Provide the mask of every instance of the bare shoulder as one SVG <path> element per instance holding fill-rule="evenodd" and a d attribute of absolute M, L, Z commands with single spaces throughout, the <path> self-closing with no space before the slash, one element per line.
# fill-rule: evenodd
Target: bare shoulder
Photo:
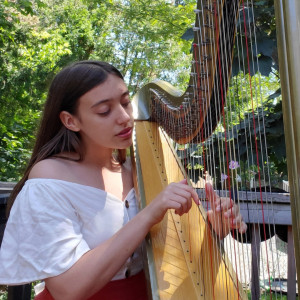
<path fill-rule="evenodd" d="M 45 178 L 60 179 L 64 179 L 68 178 L 68 174 L 71 172 L 70 170 L 75 162 L 73 161 L 63 159 L 59 158 L 50 158 L 43 160 L 35 164 L 31 170 L 29 175 L 29 179 L 32 178 Z"/>

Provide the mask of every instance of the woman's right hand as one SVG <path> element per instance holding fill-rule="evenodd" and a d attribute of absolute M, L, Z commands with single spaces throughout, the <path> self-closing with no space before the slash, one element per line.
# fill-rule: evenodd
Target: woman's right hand
<path fill-rule="evenodd" d="M 185 179 L 177 183 L 171 183 L 160 193 L 156 196 L 153 200 L 145 209 L 147 209 L 149 213 L 150 221 L 153 225 L 161 221 L 168 209 L 174 209 L 176 214 L 180 215 L 180 216 L 189 211 L 192 205 L 192 198 L 196 204 L 199 205 L 199 198 L 196 192 L 192 187 L 187 184 L 187 180 Z"/>

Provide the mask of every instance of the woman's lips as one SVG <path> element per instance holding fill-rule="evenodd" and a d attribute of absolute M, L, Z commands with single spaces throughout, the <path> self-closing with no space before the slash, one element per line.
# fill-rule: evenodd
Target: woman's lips
<path fill-rule="evenodd" d="M 130 127 L 131 128 L 127 128 L 123 130 L 119 133 L 116 135 L 123 138 L 127 138 L 131 137 L 132 133 L 132 128 Z"/>

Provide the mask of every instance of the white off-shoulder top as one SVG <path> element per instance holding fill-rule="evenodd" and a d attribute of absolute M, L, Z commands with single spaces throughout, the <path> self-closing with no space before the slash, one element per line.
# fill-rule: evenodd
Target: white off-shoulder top
<path fill-rule="evenodd" d="M 6 227 L 0 251 L 0 284 L 17 285 L 43 279 L 61 274 L 67 270 L 85 253 L 108 239 L 124 226 L 132 218 L 137 214 L 138 210 L 134 188 L 129 192 L 123 202 L 115 196 L 100 189 L 66 181 L 54 179 L 37 178 L 27 180 L 23 188 L 16 199 L 11 211 Z M 113 280 L 125 278 L 128 274 L 133 275 L 142 270 L 141 247 L 139 247 L 115 276 Z"/>

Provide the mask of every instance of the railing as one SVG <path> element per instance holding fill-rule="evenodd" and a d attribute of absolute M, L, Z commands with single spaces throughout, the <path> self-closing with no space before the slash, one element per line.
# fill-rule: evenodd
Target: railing
<path fill-rule="evenodd" d="M 270 200 L 270 196 L 274 205 L 272 208 L 272 212 L 275 216 L 275 220 L 276 226 L 282 227 L 280 233 L 284 232 L 281 238 L 288 243 L 288 287 L 290 299 L 295 299 L 296 292 L 295 287 L 296 278 L 295 263 L 293 244 L 293 240 L 290 214 L 290 207 L 289 194 L 283 194 L 275 193 L 271 195 L 263 192 L 264 201 Z M 0 248 L 6 223 L 6 206 L 9 195 L 14 185 L 0 182 Z M 253 214 L 248 212 L 254 210 L 256 211 L 260 209 L 257 205 L 251 203 L 251 198 L 256 197 L 254 192 L 244 192 L 240 192 L 239 197 L 241 201 L 240 206 L 241 213 L 246 223 L 250 224 L 254 221 L 250 218 Z M 27 285 L 13 286 L 8 286 L 8 300 L 31 300 L 31 284 L 25 284 Z M 259 229 L 257 224 L 251 228 L 251 236 L 257 238 L 253 238 L 250 242 L 252 245 L 252 260 L 257 261 L 256 257 L 260 250 L 260 244 L 254 241 L 259 241 Z M 257 264 L 252 264 L 252 278 L 258 278 L 259 271 Z M 252 294 L 256 294 L 259 287 L 258 282 L 252 281 Z M 201 198 L 205 197 L 199 189 L 197 190 Z M 264 212 L 268 215 L 268 209 Z"/>
<path fill-rule="evenodd" d="M 262 214 L 262 210 L 260 202 L 260 197 L 262 197 L 264 212 L 267 239 L 271 238 L 275 234 L 283 241 L 287 243 L 287 263 L 288 261 L 287 281 L 288 299 L 296 299 L 296 270 L 292 229 L 290 198 L 289 193 L 279 193 L 261 192 L 241 191 L 234 197 L 239 200 L 239 208 L 244 220 L 248 225 L 248 229 L 244 239 L 247 243 L 251 244 L 252 265 L 251 266 L 251 299 L 259 299 L 259 292 L 260 288 L 259 281 L 259 262 L 261 242 L 261 235 L 263 223 Z M 198 194 L 201 199 L 205 199 L 205 193 L 203 189 L 197 189 Z M 224 191 L 219 191 L 221 196 L 228 196 L 228 192 Z M 209 203 L 202 205 L 205 207 L 210 207 Z M 269 224 L 274 225 L 270 229 Z M 259 200 L 257 204 L 257 199 Z"/>

